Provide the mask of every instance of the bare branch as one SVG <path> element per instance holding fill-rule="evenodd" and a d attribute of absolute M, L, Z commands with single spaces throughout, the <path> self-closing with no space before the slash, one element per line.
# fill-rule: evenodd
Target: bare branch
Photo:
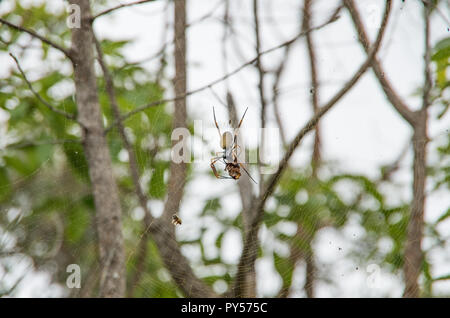
<path fill-rule="evenodd" d="M 289 160 L 305 135 L 313 129 L 322 116 L 332 108 L 354 85 L 365 72 L 370 65 L 380 46 L 384 33 L 391 8 L 391 0 L 387 0 L 382 22 L 376 40 L 371 49 L 364 63 L 359 68 L 352 77 L 335 95 L 329 102 L 322 107 L 317 112 L 299 132 L 290 145 L 287 151 L 279 164 L 278 169 L 271 177 L 266 184 L 265 190 L 258 198 L 252 202 L 252 208 L 255 212 L 255 217 L 252 223 L 251 230 L 246 236 L 244 240 L 244 246 L 241 258 L 238 267 L 238 271 L 234 286 L 234 290 L 235 296 L 239 297 L 242 293 L 242 289 L 245 284 L 245 274 L 253 265 L 256 259 L 258 247 L 257 236 L 259 228 L 263 215 L 263 210 L 266 200 L 273 192 L 278 182 L 286 168 Z"/>
<path fill-rule="evenodd" d="M 97 14 L 92 17 L 92 20 L 94 20 L 99 17 L 110 13 L 114 11 L 122 8 L 127 7 L 133 6 L 141 4 L 156 1 L 154 0 L 139 0 L 141 1 L 137 1 L 130 3 L 117 5 L 117 6 L 110 8 Z"/>
<path fill-rule="evenodd" d="M 284 147 L 287 147 L 287 141 L 284 126 L 281 120 L 281 116 L 279 110 L 278 97 L 279 99 L 279 85 L 281 81 L 282 76 L 284 73 L 285 67 L 288 61 L 291 50 L 292 45 L 287 45 L 284 50 L 283 58 L 280 63 L 275 72 L 275 78 L 272 87 L 272 102 L 274 109 L 275 118 L 278 126 L 280 130 L 281 141 L 282 141 Z"/>
<path fill-rule="evenodd" d="M 393 174 L 400 168 L 400 164 L 406 155 L 410 147 L 411 141 L 412 140 L 408 140 L 408 141 L 403 148 L 401 152 L 395 161 L 394 161 L 388 165 L 382 168 L 382 172 L 380 177 L 377 181 L 376 184 L 378 184 L 384 181 L 388 181 L 391 180 Z"/>
<path fill-rule="evenodd" d="M 14 29 L 27 33 L 45 43 L 60 51 L 70 59 L 72 60 L 72 57 L 69 50 L 42 36 L 33 31 L 18 25 L 12 23 L 1 18 L 0 19 L 0 23 L 2 23 Z"/>
<path fill-rule="evenodd" d="M 265 85 L 265 71 L 262 65 L 261 58 L 261 40 L 259 19 L 258 12 L 258 0 L 253 0 L 253 8 L 254 30 L 256 41 L 256 54 L 257 58 L 254 64 L 256 68 L 258 75 L 258 88 L 259 102 L 261 107 L 260 112 L 260 125 L 263 130 L 266 126 L 266 108 Z M 259 162 L 258 166 L 260 174 L 259 184 L 260 192 L 263 191 L 264 182 L 262 171 L 261 163 Z M 265 142 L 264 133 L 261 129 L 260 140 L 260 153 L 264 153 L 264 146 Z M 251 294 L 243 297 L 254 297 L 256 296 Z"/>
<path fill-rule="evenodd" d="M 319 107 L 319 102 L 318 98 L 319 94 L 319 86 L 317 66 L 316 59 L 316 52 L 314 43 L 312 38 L 312 34 L 306 34 L 307 49 L 310 63 L 311 85 L 310 91 L 311 95 L 311 102 L 314 115 L 318 111 Z M 321 155 L 320 154 L 320 147 L 321 143 L 320 132 L 320 126 L 318 122 L 315 128 L 314 144 L 311 163 L 312 167 L 312 173 L 313 177 L 317 177 L 317 171 L 320 164 Z M 303 25 L 303 29 L 308 29 L 311 24 L 311 8 L 312 0 L 305 0 L 304 4 Z M 312 295 L 307 295 L 310 297 Z"/>
<path fill-rule="evenodd" d="M 18 143 L 9 144 L 4 148 L 9 149 L 21 149 L 30 147 L 34 147 L 44 145 L 55 145 L 69 143 L 79 143 L 82 141 L 75 139 L 58 139 L 56 140 L 47 140 L 27 141 L 22 141 Z"/>
<path fill-rule="evenodd" d="M 151 55 L 138 61 L 134 61 L 126 63 L 121 67 L 116 70 L 116 72 L 127 67 L 131 65 L 136 65 L 148 62 L 158 58 L 163 59 L 165 58 L 164 54 L 169 47 L 174 43 L 173 39 L 165 41 L 157 51 Z M 213 8 L 210 12 L 186 25 L 186 28 L 191 27 L 200 23 L 212 16 L 215 11 L 224 3 L 220 1 L 217 6 Z M 169 22 L 167 18 L 167 13 L 165 16 L 165 20 L 163 30 L 164 35 L 171 24 Z M 171 1 L 167 1 L 163 12 L 167 12 L 167 9 Z M 165 39 L 165 35 L 161 38 Z"/>
<path fill-rule="evenodd" d="M 36 97 L 39 101 L 52 111 L 67 118 L 68 119 L 76 121 L 76 116 L 72 114 L 66 113 L 66 112 L 56 108 L 53 106 L 43 98 L 42 98 L 38 92 L 36 92 L 27 78 L 16 57 L 11 53 L 8 54 L 12 57 L 16 64 L 26 83 L 31 91 Z"/>
<path fill-rule="evenodd" d="M 289 40 L 267 50 L 263 51 L 256 57 L 243 64 L 231 72 L 215 80 L 208 84 L 201 87 L 184 93 L 171 98 L 164 99 L 152 102 L 148 104 L 138 107 L 134 110 L 122 115 L 121 120 L 123 121 L 134 115 L 147 109 L 153 107 L 158 106 L 165 103 L 178 101 L 196 93 L 203 91 L 223 81 L 236 74 L 248 66 L 256 62 L 259 57 L 277 50 L 296 41 L 298 39 L 304 36 L 308 33 L 318 30 L 336 21 L 339 17 L 337 13 L 325 22 L 306 31 L 301 32 Z M 112 126 L 117 124 L 117 120 L 110 125 Z M 106 129 L 107 133 L 111 128 L 110 126 Z"/>
<path fill-rule="evenodd" d="M 416 118 L 415 113 L 409 109 L 409 108 L 399 95 L 396 92 L 391 83 L 388 79 L 386 73 L 376 57 L 372 62 L 372 68 L 386 96 L 391 103 L 397 111 L 409 124 L 414 125 Z M 358 10 L 353 0 L 344 0 L 344 4 L 350 13 L 352 19 L 355 27 L 358 33 L 358 38 L 367 54 L 370 47 L 370 41 L 367 35 L 365 28 L 363 24 Z"/>

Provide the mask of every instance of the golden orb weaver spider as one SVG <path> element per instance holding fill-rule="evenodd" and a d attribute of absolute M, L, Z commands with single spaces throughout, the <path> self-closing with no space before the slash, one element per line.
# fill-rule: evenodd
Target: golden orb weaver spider
<path fill-rule="evenodd" d="M 215 125 L 218 131 L 220 139 L 221 146 L 223 151 L 215 153 L 218 154 L 222 154 L 222 155 L 211 158 L 211 162 L 210 166 L 216 178 L 221 179 L 233 179 L 238 180 L 241 175 L 240 169 L 242 168 L 253 182 L 257 183 L 251 176 L 242 163 L 238 162 L 238 156 L 236 152 L 237 148 L 239 147 L 237 143 L 238 132 L 240 128 L 248 108 L 245 111 L 238 125 L 235 129 L 233 133 L 226 131 L 222 134 L 216 119 L 215 111 L 213 106 L 213 113 Z M 225 171 L 228 172 L 229 176 L 225 176 L 219 175 L 215 166 L 216 161 L 222 161 L 225 165 Z"/>

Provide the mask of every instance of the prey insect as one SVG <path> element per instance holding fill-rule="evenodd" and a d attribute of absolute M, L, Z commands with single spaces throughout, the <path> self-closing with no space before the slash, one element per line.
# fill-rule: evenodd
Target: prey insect
<path fill-rule="evenodd" d="M 239 147 L 237 141 L 238 133 L 248 108 L 245 111 L 237 127 L 234 132 L 226 131 L 222 134 L 218 125 L 215 113 L 214 106 L 213 109 L 213 113 L 215 125 L 218 131 L 220 139 L 221 147 L 224 150 L 215 154 L 220 156 L 212 157 L 210 166 L 216 178 L 221 179 L 233 179 L 238 180 L 241 176 L 241 169 L 244 170 L 251 180 L 256 183 L 256 182 L 251 176 L 242 163 L 238 162 L 238 157 L 237 150 Z M 229 176 L 223 176 L 219 174 L 214 164 L 219 161 L 225 164 L 225 170 Z"/>
<path fill-rule="evenodd" d="M 177 225 L 181 225 L 182 223 L 182 221 L 175 213 L 172 217 L 172 224 Z"/>

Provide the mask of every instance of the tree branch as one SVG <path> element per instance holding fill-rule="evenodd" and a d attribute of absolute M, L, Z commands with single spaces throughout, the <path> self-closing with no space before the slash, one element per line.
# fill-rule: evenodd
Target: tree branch
<path fill-rule="evenodd" d="M 261 154 L 264 154 L 264 143 L 265 145 L 264 131 L 263 131 L 266 126 L 266 108 L 265 85 L 265 71 L 262 65 L 261 58 L 261 45 L 260 28 L 258 12 L 258 0 L 253 0 L 253 9 L 254 29 L 254 33 L 256 41 L 256 54 L 257 58 L 254 64 L 256 68 L 258 75 L 258 88 L 259 102 L 261 107 L 260 114 L 260 124 L 262 129 L 260 136 L 260 143 L 259 150 Z M 264 190 L 263 189 L 264 181 L 262 172 L 261 161 L 258 165 L 260 176 L 259 182 L 260 192 Z M 254 293 L 243 297 L 255 297 Z M 247 290 L 249 287 L 247 285 Z"/>
<path fill-rule="evenodd" d="M 317 66 L 316 59 L 316 52 L 314 44 L 312 37 L 312 34 L 307 34 L 306 38 L 308 55 L 309 56 L 311 80 L 311 87 L 310 91 L 311 95 L 311 102 L 314 115 L 318 111 L 319 107 L 319 102 L 318 98 L 319 90 L 319 86 Z M 321 143 L 320 132 L 320 126 L 318 122 L 315 129 L 313 152 L 311 161 L 312 169 L 312 174 L 314 178 L 317 177 L 317 171 L 320 164 L 321 155 L 320 154 L 320 147 Z M 311 24 L 311 10 L 312 0 L 305 0 L 304 8 L 303 21 L 303 29 L 308 29 Z"/>
<path fill-rule="evenodd" d="M 144 211 L 144 230 L 140 238 L 138 245 L 138 252 L 135 272 L 128 285 L 131 289 L 139 283 L 142 273 L 145 269 L 145 264 L 148 252 L 149 226 L 154 220 L 150 210 L 147 204 L 147 197 L 143 192 L 140 183 L 139 170 L 134 149 L 126 134 L 124 125 L 120 120 L 120 110 L 117 101 L 112 77 L 104 61 L 103 54 L 100 44 L 94 34 L 94 39 L 98 57 L 98 60 L 104 75 L 106 89 L 111 105 L 113 116 L 118 122 L 117 127 L 118 131 L 128 155 L 129 165 L 129 169 L 133 184 L 135 193 L 139 201 L 140 206 Z"/>
<path fill-rule="evenodd" d="M 9 144 L 4 148 L 7 149 L 21 149 L 30 147 L 34 147 L 44 145 L 55 145 L 69 143 L 80 143 L 81 141 L 77 139 L 59 139 L 55 140 L 47 140 L 27 141 L 22 141 L 18 143 L 15 143 Z"/>
<path fill-rule="evenodd" d="M 417 116 L 409 108 L 399 95 L 396 92 L 388 78 L 383 68 L 377 58 L 373 58 L 371 66 L 386 96 L 397 111 L 410 125 L 414 125 Z M 370 41 L 368 37 L 360 16 L 359 12 L 353 0 L 344 0 L 344 3 L 350 14 L 358 34 L 358 38 L 366 53 L 368 53 L 370 45 Z"/>
<path fill-rule="evenodd" d="M 188 261 L 182 254 L 175 238 L 175 230 L 171 223 L 172 215 L 178 213 L 183 195 L 186 180 L 187 170 L 186 162 L 176 163 L 172 160 L 170 164 L 170 173 L 167 191 L 168 192 L 162 216 L 158 220 L 159 226 L 151 227 L 152 233 L 164 262 L 166 266 L 169 270 L 175 282 L 187 297 L 213 297 L 217 296 L 202 280 L 196 277 L 192 270 Z M 174 27 L 174 35 L 175 49 L 174 53 L 175 65 L 175 76 L 173 80 L 175 95 L 182 95 L 186 92 L 187 82 L 186 59 L 186 0 L 176 0 L 174 7 L 175 24 Z M 175 104 L 175 109 L 173 117 L 173 129 L 181 127 L 187 128 L 187 119 L 186 98 L 179 98 Z M 172 146 L 179 142 L 174 140 Z"/>
<path fill-rule="evenodd" d="M 244 235 L 250 231 L 251 222 L 254 217 L 250 208 L 251 204 L 255 197 L 253 193 L 253 188 L 251 180 L 247 177 L 243 178 L 241 177 L 237 182 L 242 204 L 242 211 L 241 213 L 243 228 L 242 234 Z M 247 273 L 247 277 L 246 280 L 247 284 L 245 287 L 245 297 L 250 298 L 256 298 L 256 273 L 254 267 L 251 272 Z M 232 123 L 232 127 L 237 127 L 239 120 L 235 105 L 234 100 L 230 92 L 227 92 L 227 100 L 229 117 Z M 240 137 L 242 137 L 240 132 Z"/>
<path fill-rule="evenodd" d="M 263 215 L 263 208 L 268 197 L 272 194 L 288 163 L 298 145 L 305 135 L 313 129 L 322 116 L 332 108 L 354 85 L 364 73 L 370 65 L 380 46 L 388 20 L 389 14 L 391 10 L 391 0 L 387 0 L 382 22 L 376 40 L 365 61 L 359 68 L 353 76 L 335 95 L 332 99 L 317 112 L 299 132 L 290 145 L 286 153 L 279 163 L 278 170 L 271 177 L 266 184 L 265 190 L 257 199 L 252 202 L 252 208 L 255 212 L 255 217 L 252 223 L 251 230 L 246 236 L 244 240 L 244 246 L 241 258 L 238 267 L 238 271 L 233 289 L 236 297 L 242 296 L 242 289 L 245 284 L 245 274 L 253 265 L 256 259 L 258 247 L 257 241 L 257 236 L 259 228 Z"/>
<path fill-rule="evenodd" d="M 278 98 L 279 96 L 279 86 L 282 76 L 284 73 L 285 67 L 288 61 L 291 50 L 292 45 L 287 45 L 284 51 L 283 58 L 278 66 L 275 71 L 275 76 L 274 81 L 272 87 L 272 102 L 274 109 L 275 118 L 278 126 L 280 130 L 280 135 L 282 143 L 285 148 L 287 147 L 287 141 L 285 132 L 283 124 L 281 120 L 281 116 L 279 110 Z"/>
<path fill-rule="evenodd" d="M 29 88 L 39 101 L 52 111 L 67 118 L 68 119 L 76 121 L 76 116 L 73 114 L 66 113 L 66 112 L 56 108 L 49 103 L 35 91 L 30 82 L 27 78 L 16 57 L 11 53 L 8 54 L 12 57 L 16 64 L 26 83 Z"/>
<path fill-rule="evenodd" d="M 103 11 L 99 13 L 92 17 L 92 21 L 93 21 L 99 17 L 110 13 L 114 11 L 122 8 L 127 7 L 133 6 L 141 4 L 156 1 L 154 0 L 139 0 L 141 1 L 136 1 L 131 3 L 123 4 L 121 4 Z"/>
<path fill-rule="evenodd" d="M 314 252 L 311 245 L 313 239 L 316 231 L 315 226 L 314 229 L 301 229 L 304 227 L 299 222 L 296 235 L 297 239 L 306 243 L 306 248 L 304 251 L 304 258 L 306 266 L 306 273 L 304 289 L 308 298 L 313 298 L 315 290 L 315 277 L 317 272 L 314 257 Z M 316 114 L 319 109 L 318 92 L 319 94 L 318 77 L 315 46 L 312 38 L 312 34 L 308 34 L 306 37 L 307 48 L 309 59 L 311 79 L 311 87 L 310 91 L 311 95 L 311 102 L 313 113 Z M 321 158 L 320 147 L 321 142 L 320 133 L 320 126 L 318 121 L 315 127 L 313 150 L 311 161 L 312 171 L 312 178 L 317 180 L 317 172 L 320 165 Z M 312 0 L 305 0 L 303 11 L 303 29 L 308 29 L 311 24 L 311 12 Z M 296 265 L 294 261 L 294 266 Z"/>
<path fill-rule="evenodd" d="M 158 106 L 165 103 L 178 101 L 187 97 L 194 94 L 210 88 L 234 75 L 242 70 L 248 66 L 256 62 L 259 57 L 277 50 L 296 41 L 298 39 L 304 36 L 308 33 L 318 30 L 336 21 L 339 17 L 336 13 L 329 19 L 325 22 L 306 31 L 301 32 L 289 40 L 267 50 L 263 51 L 256 57 L 243 64 L 231 72 L 215 80 L 208 84 L 193 90 L 184 93 L 171 98 L 164 99 L 152 102 L 148 104 L 138 107 L 132 111 L 122 115 L 121 120 L 123 121 L 134 115 L 147 109 L 153 107 Z M 117 124 L 117 121 L 115 121 L 106 129 L 107 133 L 111 128 L 113 126 Z"/>
<path fill-rule="evenodd" d="M 17 25 L 5 20 L 2 18 L 0 18 L 0 23 L 2 23 L 10 27 L 19 31 L 27 33 L 33 37 L 36 38 L 45 43 L 60 51 L 65 55 L 71 60 L 73 59 L 69 50 L 63 47 L 44 37 L 31 30 L 28 29 Z"/>

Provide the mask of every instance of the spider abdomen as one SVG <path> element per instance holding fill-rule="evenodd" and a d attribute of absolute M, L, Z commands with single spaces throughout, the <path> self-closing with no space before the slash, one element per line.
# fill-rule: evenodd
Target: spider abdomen
<path fill-rule="evenodd" d="M 227 131 L 222 134 L 221 142 L 221 146 L 223 149 L 227 149 L 231 147 L 233 140 L 233 136 L 231 132 Z"/>
<path fill-rule="evenodd" d="M 241 175 L 240 168 L 239 164 L 235 163 L 227 163 L 225 169 L 233 179 L 239 179 Z"/>

